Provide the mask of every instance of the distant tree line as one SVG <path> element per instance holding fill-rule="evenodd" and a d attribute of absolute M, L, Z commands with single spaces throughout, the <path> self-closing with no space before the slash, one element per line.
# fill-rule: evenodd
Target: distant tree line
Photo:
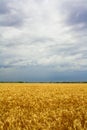
<path fill-rule="evenodd" d="M 50 81 L 46 82 L 39 82 L 27 81 L 0 81 L 0 83 L 87 83 L 87 81 L 58 81 L 54 82 Z"/>

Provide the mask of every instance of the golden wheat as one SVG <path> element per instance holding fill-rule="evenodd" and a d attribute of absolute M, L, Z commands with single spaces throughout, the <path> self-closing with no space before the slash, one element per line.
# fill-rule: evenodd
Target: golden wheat
<path fill-rule="evenodd" d="M 35 84 L 29 83 L 31 84 L 23 83 L 24 84 L 16 83 L 0 83 L 0 130 L 87 130 L 87 84 L 53 84 L 45 83 L 41 84 L 37 83 Z"/>

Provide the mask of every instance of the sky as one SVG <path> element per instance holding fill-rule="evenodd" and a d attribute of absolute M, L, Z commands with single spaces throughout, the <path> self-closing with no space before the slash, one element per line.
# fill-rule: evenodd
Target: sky
<path fill-rule="evenodd" d="M 39 82 L 52 81 L 50 82 L 57 81 L 87 81 L 87 0 L 0 0 L 0 81 L 20 81 Z"/>

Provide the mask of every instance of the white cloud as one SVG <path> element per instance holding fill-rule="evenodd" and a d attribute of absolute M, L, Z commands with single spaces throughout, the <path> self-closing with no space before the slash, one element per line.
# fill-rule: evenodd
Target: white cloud
<path fill-rule="evenodd" d="M 16 0 L 10 1 L 12 0 L 7 0 L 6 4 L 7 5 L 2 8 L 6 7 L 10 11 L 2 13 L 0 17 L 0 49 L 1 57 L 0 55 L 1 65 L 4 66 L 26 66 L 30 65 L 35 66 L 41 65 L 39 66 L 53 66 L 57 71 L 62 70 L 72 70 L 87 69 L 85 66 L 87 65 L 87 61 L 84 55 L 86 55 L 87 46 L 86 43 L 87 43 L 86 36 L 83 34 L 87 35 L 87 30 L 84 31 L 84 28 L 86 21 L 84 18 L 84 23 L 79 23 L 79 20 L 77 25 L 74 20 L 74 24 L 70 24 L 72 23 L 73 20 L 70 14 L 72 14 L 74 6 L 77 10 L 78 7 L 75 5 L 77 2 L 79 7 L 86 7 L 85 3 L 87 3 L 86 1 L 82 2 L 82 0 L 78 1 L 67 1 L 69 0 L 64 1 L 64 0 L 60 1 L 54 0 L 56 1 L 50 0 L 25 0 L 18 0 L 20 1 Z M 82 5 L 80 4 L 83 3 Z M 1 23 L 3 22 L 4 24 Z M 77 12 L 78 15 L 78 11 Z"/>

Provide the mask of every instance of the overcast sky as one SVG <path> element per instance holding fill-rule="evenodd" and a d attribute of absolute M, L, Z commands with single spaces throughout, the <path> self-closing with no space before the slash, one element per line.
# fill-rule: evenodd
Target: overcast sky
<path fill-rule="evenodd" d="M 0 80 L 3 81 L 58 81 L 87 81 L 87 0 L 0 0 Z"/>

